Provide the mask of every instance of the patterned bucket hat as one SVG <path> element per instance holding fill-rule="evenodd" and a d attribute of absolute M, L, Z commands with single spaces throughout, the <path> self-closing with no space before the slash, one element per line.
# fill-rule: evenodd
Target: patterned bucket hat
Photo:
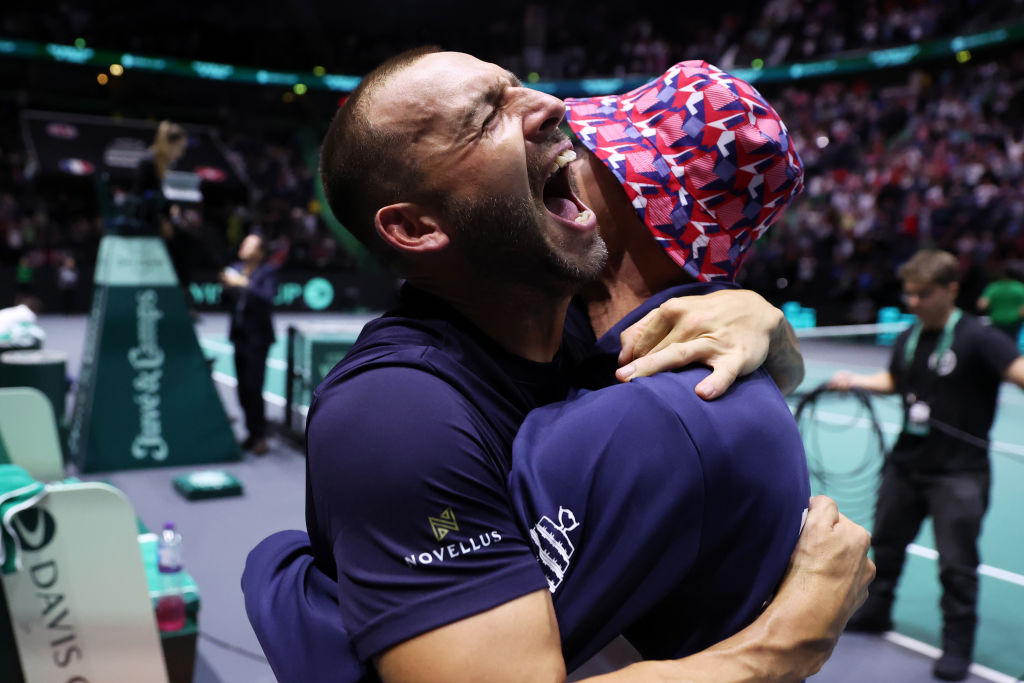
<path fill-rule="evenodd" d="M 566 100 L 568 124 L 581 142 L 615 174 L 636 210 L 657 241 L 677 264 L 699 280 L 734 279 L 750 246 L 772 224 L 803 187 L 803 165 L 778 114 L 750 84 L 703 61 L 686 61 L 676 64 L 658 78 L 623 95 Z"/>

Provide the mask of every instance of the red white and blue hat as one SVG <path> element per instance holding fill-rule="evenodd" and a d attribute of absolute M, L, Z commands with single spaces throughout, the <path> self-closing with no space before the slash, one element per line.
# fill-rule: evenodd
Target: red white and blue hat
<path fill-rule="evenodd" d="M 735 279 L 748 248 L 772 224 L 803 187 L 803 165 L 778 114 L 750 84 L 703 61 L 686 61 L 676 64 L 658 78 L 623 95 L 566 100 L 568 124 L 581 142 L 615 174 L 638 214 L 660 245 L 684 269 L 699 280 Z"/>

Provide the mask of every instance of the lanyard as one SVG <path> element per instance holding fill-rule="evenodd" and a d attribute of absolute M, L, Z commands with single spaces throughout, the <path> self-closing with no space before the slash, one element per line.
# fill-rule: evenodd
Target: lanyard
<path fill-rule="evenodd" d="M 952 346 L 955 327 L 962 317 L 962 311 L 958 308 L 954 308 L 946 322 L 941 336 L 938 342 L 933 355 L 937 363 Z M 905 347 L 904 358 L 905 367 L 909 372 L 917 348 L 923 325 L 918 321 L 912 330 Z M 932 371 L 931 363 L 926 363 L 927 368 Z"/>

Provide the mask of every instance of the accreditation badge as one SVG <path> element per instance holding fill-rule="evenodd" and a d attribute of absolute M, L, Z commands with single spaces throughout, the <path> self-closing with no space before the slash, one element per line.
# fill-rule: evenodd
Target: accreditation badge
<path fill-rule="evenodd" d="M 927 403 L 920 401 L 913 401 L 908 407 L 906 423 L 904 430 L 908 433 L 919 436 L 926 436 L 929 432 L 930 408 Z"/>

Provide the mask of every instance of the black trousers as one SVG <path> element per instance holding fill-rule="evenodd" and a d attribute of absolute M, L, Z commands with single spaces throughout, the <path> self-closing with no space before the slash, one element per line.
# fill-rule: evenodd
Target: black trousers
<path fill-rule="evenodd" d="M 266 421 L 264 400 L 262 396 L 267 357 L 269 349 L 268 345 L 255 345 L 235 342 L 234 357 L 237 381 L 237 393 L 245 418 L 246 429 L 251 440 L 261 439 L 266 436 Z"/>
<path fill-rule="evenodd" d="M 887 462 L 884 469 L 877 504 L 872 543 L 877 571 L 865 609 L 873 613 L 889 614 L 894 599 L 895 589 L 905 561 L 906 546 L 914 540 L 925 517 L 932 517 L 939 560 L 939 574 L 943 592 L 940 605 L 943 613 L 943 650 L 967 656 L 972 654 L 977 620 L 978 581 L 977 568 L 979 561 L 977 542 L 989 500 L 990 473 L 986 471 L 943 473 L 920 473 Z"/>

